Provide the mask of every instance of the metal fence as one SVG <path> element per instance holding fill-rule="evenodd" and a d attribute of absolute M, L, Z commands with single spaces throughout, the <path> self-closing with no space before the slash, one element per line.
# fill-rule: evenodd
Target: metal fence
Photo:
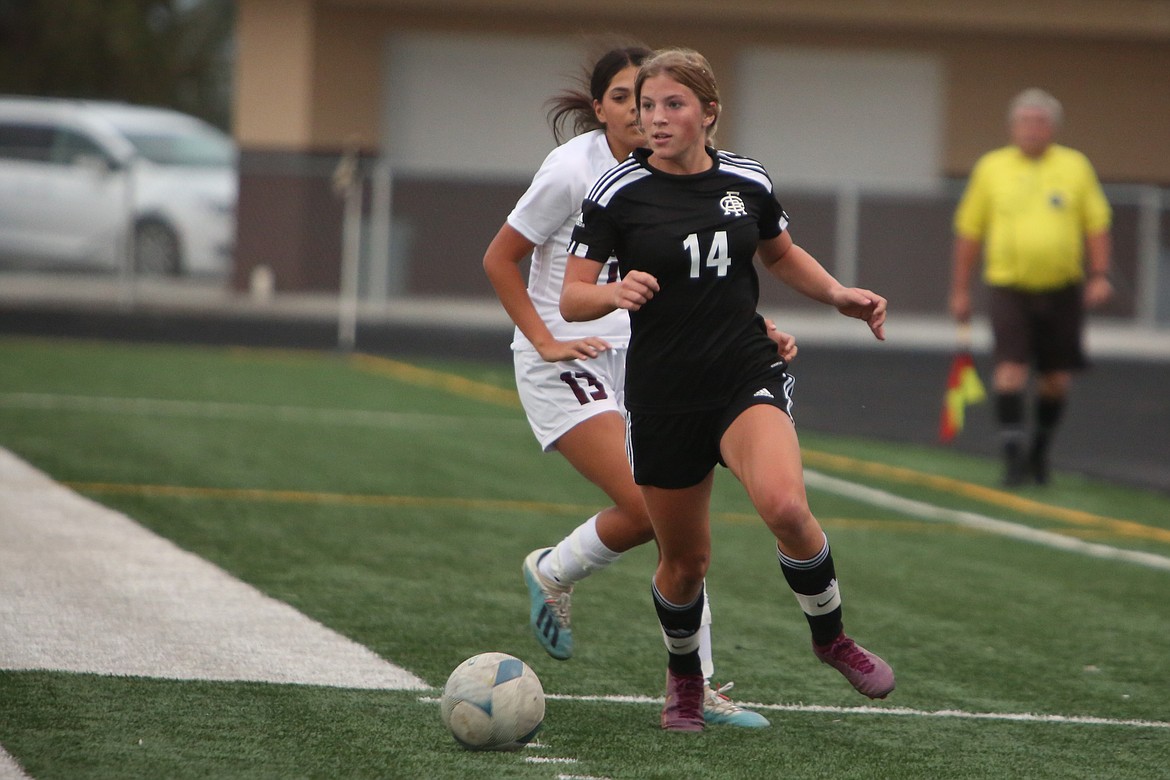
<path fill-rule="evenodd" d="M 385 166 L 376 165 L 367 169 L 367 187 L 355 192 L 367 202 L 347 213 L 361 216 L 361 245 L 355 256 L 361 298 L 370 302 L 417 296 L 492 297 L 479 264 L 485 248 L 528 183 L 524 181 L 461 181 L 452 179 L 396 176 Z M 944 314 L 951 270 L 952 217 L 965 181 L 948 179 L 927 192 L 854 187 L 785 190 L 778 182 L 778 196 L 792 218 L 793 236 L 844 283 L 869 287 L 898 302 L 899 310 L 922 315 Z M 1170 326 L 1170 189 L 1150 185 L 1110 184 L 1104 187 L 1114 210 L 1113 234 L 1115 299 L 1100 315 L 1151 328 Z M 816 306 L 779 285 L 764 284 L 761 291 L 762 303 L 804 308 Z"/>

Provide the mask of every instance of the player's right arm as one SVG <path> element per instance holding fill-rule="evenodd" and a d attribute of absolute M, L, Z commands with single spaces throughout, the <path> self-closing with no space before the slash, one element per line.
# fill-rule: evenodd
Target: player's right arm
<path fill-rule="evenodd" d="M 568 258 L 561 294 L 560 305 L 561 314 L 568 321 L 583 321 L 597 319 L 617 309 L 636 311 L 653 297 L 659 288 L 656 278 L 651 274 L 637 270 L 630 271 L 619 281 L 598 286 L 597 281 L 604 263 L 570 254 Z"/>
<path fill-rule="evenodd" d="M 601 284 L 597 283 L 601 270 L 610 258 L 617 242 L 618 226 L 602 207 L 587 199 L 583 202 L 581 215 L 572 234 L 560 299 L 560 314 L 566 321 L 586 321 L 600 318 L 618 309 L 636 311 L 648 302 L 659 289 L 658 281 L 652 274 L 639 270 L 631 270 L 618 281 Z"/>
<path fill-rule="evenodd" d="M 484 270 L 505 310 L 513 322 L 546 361 L 553 362 L 564 360 L 592 358 L 611 347 L 603 339 L 592 337 L 563 342 L 556 340 L 533 304 L 519 267 L 521 262 L 530 255 L 535 245 L 509 224 L 505 223 L 490 244 L 483 259 Z"/>

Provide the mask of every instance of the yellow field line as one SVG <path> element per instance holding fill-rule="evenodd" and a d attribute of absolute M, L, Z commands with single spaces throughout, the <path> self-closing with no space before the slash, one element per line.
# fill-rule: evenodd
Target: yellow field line
<path fill-rule="evenodd" d="M 228 488 L 94 482 L 64 482 L 66 486 L 80 493 L 95 495 L 125 495 L 145 497 L 285 503 L 369 507 L 406 507 L 517 512 L 584 517 L 596 511 L 595 506 L 533 501 L 466 498 L 352 494 L 275 489 Z M 875 518 L 828 517 L 821 520 L 828 527 L 920 532 L 924 529 L 941 529 L 946 527 L 932 522 Z M 757 514 L 738 512 L 712 512 L 712 521 L 739 524 L 752 524 L 761 522 Z M 1111 535 L 1105 528 L 1069 532 L 1065 535 L 1086 537 Z M 961 526 L 950 526 L 951 531 L 964 532 Z"/>
<path fill-rule="evenodd" d="M 522 408 L 516 391 L 512 389 L 502 388 L 444 372 L 433 370 L 387 358 L 358 353 L 351 356 L 351 363 L 360 370 L 382 375 L 418 386 L 436 388 L 458 395 L 514 408 Z"/>
<path fill-rule="evenodd" d="M 122 495 L 152 497 L 373 507 L 412 507 L 519 512 L 580 516 L 584 517 L 596 511 L 594 506 L 532 501 L 358 494 L 275 489 L 225 488 L 96 482 L 63 482 L 65 486 L 80 493 L 95 495 Z M 934 523 L 870 518 L 829 518 L 825 522 L 831 525 L 888 530 L 916 530 L 941 527 Z M 732 523 L 761 523 L 760 517 L 752 513 L 730 512 L 713 512 L 712 519 Z"/>
<path fill-rule="evenodd" d="M 1049 504 L 957 479 L 821 451 L 801 448 L 803 459 L 809 465 L 846 474 L 863 474 L 896 482 L 931 488 L 1038 517 L 1080 526 L 1087 533 L 1100 532 L 1170 543 L 1170 530 Z M 230 489 L 120 485 L 101 483 L 71 483 L 76 490 L 92 492 L 227 498 L 377 505 L 434 505 L 446 501 L 447 505 L 477 508 L 514 508 L 570 514 L 585 511 L 587 507 L 536 502 L 351 495 L 277 490 Z M 512 408 L 521 408 L 515 390 L 493 385 L 383 357 L 357 353 L 349 357 L 351 365 L 358 369 L 419 386 L 434 388 L 457 395 Z M 232 349 L 233 353 L 253 357 L 266 352 L 276 356 L 314 359 L 320 354 L 313 351 L 262 349 Z M 721 518 L 737 522 L 743 519 L 733 513 Z"/>
<path fill-rule="evenodd" d="M 92 494 L 269 502 L 385 507 L 413 506 L 483 510 L 538 512 L 552 514 L 580 514 L 596 511 L 590 507 L 546 502 L 486 499 L 469 499 L 453 497 L 428 497 L 358 494 L 275 489 L 225 488 L 95 482 L 64 482 L 66 486 L 78 492 Z"/>
<path fill-rule="evenodd" d="M 900 483 L 928 487 L 1034 516 L 1085 527 L 1103 529 L 1121 536 L 1170 543 L 1170 530 L 1044 503 L 992 488 L 948 477 L 930 474 L 906 468 L 802 448 L 803 460 L 810 465 L 846 474 L 860 473 Z M 359 354 L 351 358 L 359 368 L 414 384 L 441 389 L 463 396 L 513 407 L 521 406 L 515 391 L 390 359 Z"/>

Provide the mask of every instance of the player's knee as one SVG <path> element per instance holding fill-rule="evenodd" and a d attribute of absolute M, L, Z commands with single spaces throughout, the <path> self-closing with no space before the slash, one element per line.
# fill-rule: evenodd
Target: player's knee
<path fill-rule="evenodd" d="M 710 560 L 710 555 L 708 551 L 690 551 L 684 554 L 662 559 L 660 566 L 672 582 L 676 583 L 679 588 L 688 592 L 697 590 L 706 576 Z"/>
<path fill-rule="evenodd" d="M 776 496 L 756 507 L 773 534 L 782 541 L 800 536 L 808 523 L 814 521 L 811 511 L 803 496 L 789 494 Z"/>

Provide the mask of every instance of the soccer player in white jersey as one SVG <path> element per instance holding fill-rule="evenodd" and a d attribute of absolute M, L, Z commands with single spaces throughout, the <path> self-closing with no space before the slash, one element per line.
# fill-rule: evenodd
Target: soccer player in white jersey
<path fill-rule="evenodd" d="M 545 451 L 558 450 L 578 472 L 602 489 L 614 503 L 585 521 L 554 547 L 535 550 L 522 563 L 530 596 L 530 622 L 537 640 L 553 658 L 568 659 L 573 653 L 569 598 L 575 583 L 614 562 L 623 552 L 653 539 L 653 532 L 640 491 L 633 482 L 625 447 L 624 370 L 630 318 L 620 309 L 588 323 L 568 323 L 558 313 L 568 243 L 584 197 L 594 180 L 644 142 L 636 117 L 633 88 L 638 65 L 652 52 L 641 46 L 613 48 L 597 60 L 578 90 L 567 90 L 553 99 L 549 117 L 558 143 L 563 125 L 570 120 L 576 135 L 550 153 L 485 253 L 484 269 L 516 327 L 513 344 L 516 385 L 534 434 Z M 710 610 L 705 603 L 702 636 L 704 721 L 749 727 L 770 725 L 762 715 L 739 707 L 724 694 L 731 686 L 711 686 Z M 789 360 L 796 352 L 793 338 L 769 325 L 775 351 Z M 616 260 L 601 272 L 602 281 L 617 279 Z M 532 253 L 527 286 L 518 264 Z"/>
<path fill-rule="evenodd" d="M 866 322 L 877 339 L 884 339 L 885 299 L 869 290 L 844 287 L 790 237 L 787 219 L 764 168 L 756 161 L 709 147 L 720 109 L 718 90 L 709 62 L 695 51 L 667 49 L 643 63 L 634 86 L 647 145 L 598 179 L 583 204 L 581 221 L 575 227 L 562 287 L 561 312 L 568 321 L 587 321 L 627 309 L 631 322 L 625 390 L 633 478 L 642 491 L 661 554 L 651 591 L 668 652 L 667 693 L 661 723 L 668 730 L 697 731 L 704 727 L 699 636 L 705 576 L 711 551 L 709 508 L 715 465 L 725 464 L 741 483 L 774 537 L 781 570 L 808 620 L 815 656 L 842 673 L 861 694 L 882 699 L 895 688 L 894 673 L 882 659 L 856 644 L 843 630 L 840 593 L 827 537 L 809 509 L 790 401 L 791 379 L 785 361 L 778 361 L 757 311 L 759 282 L 753 258 L 794 290 Z M 617 255 L 621 280 L 601 275 Z"/>

